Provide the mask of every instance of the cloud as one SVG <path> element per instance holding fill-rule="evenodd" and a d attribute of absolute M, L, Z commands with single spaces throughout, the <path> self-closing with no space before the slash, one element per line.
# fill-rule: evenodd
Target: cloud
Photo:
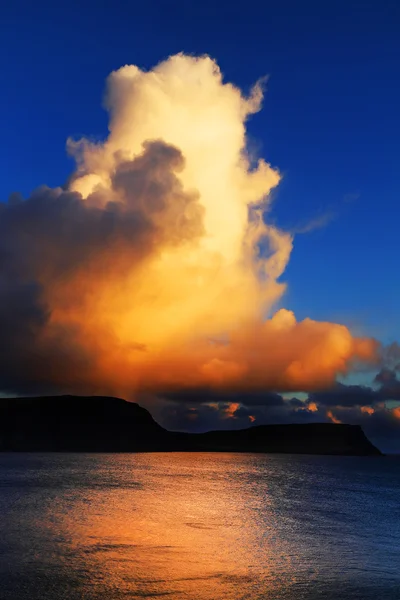
<path fill-rule="evenodd" d="M 251 407 L 258 406 L 282 406 L 284 403 L 283 397 L 279 394 L 257 389 L 253 390 L 243 391 L 206 388 L 193 388 L 189 389 L 183 389 L 164 393 L 163 397 L 168 400 L 180 403 L 185 403 L 192 406 L 202 404 L 215 404 L 220 403 L 242 405 Z"/>
<path fill-rule="evenodd" d="M 145 143 L 143 153 L 131 161 L 123 161 L 113 173 L 111 191 L 103 207 L 84 201 L 79 193 L 43 187 L 37 190 L 25 201 L 12 201 L 0 208 L 0 298 L 1 348 L 4 353 L 0 375 L 1 387 L 25 391 L 24 378 L 28 386 L 64 386 L 85 384 L 87 376 L 95 378 L 93 351 L 96 340 L 112 343 L 112 331 L 106 321 L 108 316 L 106 308 L 92 320 L 91 305 L 104 298 L 104 290 L 120 286 L 124 279 L 145 268 L 150 257 L 157 253 L 158 245 L 174 248 L 177 238 L 183 245 L 200 237 L 203 231 L 201 207 L 195 194 L 184 191 L 174 171 L 184 163 L 180 152 L 162 142 Z M 113 202 L 113 190 L 126 190 L 125 185 L 128 178 L 131 195 L 124 203 Z M 129 351 L 145 350 L 145 345 L 130 338 Z"/>
<path fill-rule="evenodd" d="M 400 406 L 393 408 L 392 411 L 393 416 L 397 419 L 400 419 Z"/>
<path fill-rule="evenodd" d="M 400 372 L 400 346 L 397 342 L 393 342 L 393 343 L 381 348 L 381 362 L 387 369 L 391 369 L 395 371 Z"/>
<path fill-rule="evenodd" d="M 357 201 L 361 196 L 362 195 L 358 192 L 354 192 L 352 193 L 348 193 L 344 195 L 343 200 L 346 203 L 352 203 Z"/>
<path fill-rule="evenodd" d="M 361 425 L 367 436 L 380 448 L 385 452 L 399 452 L 400 426 L 400 407 L 390 408 L 381 403 L 370 406 L 331 406 L 317 405 L 297 399 L 284 400 L 280 403 L 251 406 L 243 405 L 237 402 L 229 403 L 225 401 L 191 404 L 188 399 L 174 402 L 165 399 L 159 400 L 150 404 L 151 409 L 157 420 L 166 427 L 175 430 L 200 432 L 218 429 L 238 429 L 256 425 L 269 424 L 321 422 L 346 423 Z"/>
<path fill-rule="evenodd" d="M 361 406 L 360 408 L 361 412 L 366 414 L 370 415 L 374 414 L 375 410 L 375 409 L 369 406 Z"/>
<path fill-rule="evenodd" d="M 350 193 L 344 195 L 341 202 L 334 208 L 326 209 L 315 217 L 300 223 L 292 230 L 293 234 L 304 234 L 312 232 L 316 230 L 322 229 L 327 226 L 346 210 L 346 205 L 353 203 L 360 198 L 360 193 Z"/>
<path fill-rule="evenodd" d="M 309 394 L 304 400 L 294 397 L 288 399 L 280 394 L 272 394 L 258 389 L 254 394 L 213 390 L 181 390 L 178 395 L 166 395 L 150 407 L 160 422 L 170 428 L 195 431 L 204 431 L 215 429 L 243 428 L 254 424 L 324 422 L 360 424 L 371 440 L 384 451 L 399 452 L 400 426 L 400 406 L 392 406 L 393 396 L 383 383 L 373 387 L 336 384 L 330 389 Z"/>
<path fill-rule="evenodd" d="M 328 211 L 308 221 L 301 225 L 295 226 L 293 233 L 298 234 L 306 234 L 325 227 L 335 219 L 337 215 L 332 211 Z"/>
<path fill-rule="evenodd" d="M 327 416 L 331 421 L 331 422 L 336 424 L 340 424 L 343 422 L 333 414 L 331 410 L 328 410 L 327 412 Z"/>
<path fill-rule="evenodd" d="M 368 404 L 373 404 L 381 401 L 381 396 L 380 392 L 367 386 L 357 385 L 345 385 L 340 383 L 336 383 L 329 389 L 309 394 L 309 401 L 321 406 L 332 407 L 338 406 L 345 407 L 362 406 Z"/>
<path fill-rule="evenodd" d="M 41 187 L 25 200 L 15 194 L 0 208 L 0 340 L 1 353 L 0 388 L 8 392 L 69 391 L 110 393 L 128 396 L 141 393 L 174 394 L 176 399 L 182 389 L 195 394 L 240 394 L 241 401 L 227 397 L 226 403 L 252 408 L 276 401 L 276 391 L 318 390 L 332 385 L 338 374 L 346 374 L 358 362 L 376 362 L 379 346 L 374 340 L 357 338 L 343 325 L 306 319 L 298 323 L 292 311 L 275 308 L 287 288 L 281 280 L 292 251 L 293 236 L 267 223 L 271 194 L 280 181 L 280 172 L 262 159 L 255 163 L 246 146 L 246 120 L 262 107 L 262 82 L 256 83 L 247 98 L 237 87 L 225 82 L 217 65 L 209 56 L 195 57 L 178 54 L 146 72 L 129 64 L 109 76 L 106 103 L 110 114 L 109 135 L 104 143 L 94 144 L 85 139 L 68 141 L 68 150 L 76 159 L 76 169 L 64 189 Z"/>
<path fill-rule="evenodd" d="M 330 389 L 319 391 L 309 394 L 309 401 L 313 402 L 319 405 L 330 407 L 338 406 L 343 407 L 360 407 L 368 405 L 371 406 L 389 401 L 400 401 L 400 380 L 397 379 L 395 374 L 383 368 L 376 376 L 374 381 L 379 387 L 372 387 L 361 385 L 347 385 L 337 382 Z M 388 379 L 387 373 L 390 373 L 390 378 Z"/>

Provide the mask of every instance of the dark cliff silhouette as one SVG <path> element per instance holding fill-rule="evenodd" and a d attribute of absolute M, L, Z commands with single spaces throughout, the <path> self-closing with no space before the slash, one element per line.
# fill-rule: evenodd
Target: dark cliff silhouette
<path fill-rule="evenodd" d="M 273 425 L 255 426 L 240 430 L 218 431 L 196 434 L 169 432 L 156 423 L 148 411 L 137 404 L 113 397 L 50 396 L 42 397 L 0 399 L 0 451 L 63 451 L 116 452 L 169 451 L 220 451 L 352 455 L 381 455 L 380 451 L 370 443 L 359 426 L 327 423 Z"/>

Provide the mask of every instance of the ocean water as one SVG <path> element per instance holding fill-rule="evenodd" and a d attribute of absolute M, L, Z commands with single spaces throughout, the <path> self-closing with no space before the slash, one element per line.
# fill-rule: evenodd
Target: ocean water
<path fill-rule="evenodd" d="M 0 454 L 0 600 L 113 600 L 143 598 L 160 598 L 200 600 L 337 600 L 400 600 L 400 459 L 386 457 L 366 458 L 207 453 L 201 454 L 168 453 L 154 454 Z"/>

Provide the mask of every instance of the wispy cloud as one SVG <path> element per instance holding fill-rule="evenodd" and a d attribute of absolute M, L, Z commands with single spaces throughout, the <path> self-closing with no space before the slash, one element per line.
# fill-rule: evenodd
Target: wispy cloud
<path fill-rule="evenodd" d="M 329 225 L 333 220 L 337 218 L 337 213 L 333 211 L 328 211 L 296 226 L 293 230 L 293 234 L 304 234 L 312 232 L 323 228 Z"/>
<path fill-rule="evenodd" d="M 355 192 L 353 193 L 349 193 L 345 194 L 343 198 L 343 202 L 347 203 L 351 203 L 356 201 L 360 198 L 361 194 L 359 192 Z"/>

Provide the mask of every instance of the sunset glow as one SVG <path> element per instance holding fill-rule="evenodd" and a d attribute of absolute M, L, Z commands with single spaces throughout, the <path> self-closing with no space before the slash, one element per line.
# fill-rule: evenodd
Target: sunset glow
<path fill-rule="evenodd" d="M 34 244 L 23 238 L 24 211 L 29 210 L 29 202 L 47 204 L 47 213 L 55 213 L 57 235 L 43 227 L 46 218 L 40 214 L 31 225 L 36 245 L 27 259 L 29 271 L 41 285 L 41 299 L 48 312 L 48 321 L 35 338 L 37 362 L 34 377 L 41 379 L 43 371 L 58 386 L 68 390 L 78 383 L 81 387 L 121 394 L 203 386 L 226 389 L 315 390 L 330 385 L 338 374 L 346 374 L 355 361 L 374 361 L 377 347 L 375 340 L 354 338 L 346 326 L 308 319 L 298 322 L 292 312 L 281 307 L 286 285 L 281 279 L 292 251 L 293 237 L 268 222 L 269 195 L 282 176 L 262 158 L 255 162 L 246 147 L 246 120 L 261 108 L 263 82 L 257 83 L 246 98 L 239 89 L 223 81 L 218 65 L 207 56 L 196 58 L 179 54 L 166 60 L 147 73 L 132 65 L 112 73 L 108 79 L 107 104 L 110 113 L 109 136 L 105 142 L 94 144 L 87 140 L 69 141 L 68 148 L 78 163 L 68 191 L 41 189 L 28 202 L 7 208 L 17 243 Z M 70 368 L 64 368 L 69 347 L 74 358 Z M 57 349 L 62 343 L 63 357 Z"/>
<path fill-rule="evenodd" d="M 400 419 L 400 406 L 396 407 L 392 410 L 392 413 L 395 418 Z"/>
<path fill-rule="evenodd" d="M 0 600 L 400 600 L 398 499 L 400 494 L 400 294 L 398 270 L 400 93 L 400 2 L 260 2 L 250 6 L 228 1 L 48 2 L 10 1 L 1 4 L 0 45 L 2 50 L 0 224 Z"/>
<path fill-rule="evenodd" d="M 327 410 L 327 415 L 328 417 L 333 423 L 338 424 L 342 423 L 342 421 L 336 417 L 335 416 L 330 409 L 328 412 Z"/>

